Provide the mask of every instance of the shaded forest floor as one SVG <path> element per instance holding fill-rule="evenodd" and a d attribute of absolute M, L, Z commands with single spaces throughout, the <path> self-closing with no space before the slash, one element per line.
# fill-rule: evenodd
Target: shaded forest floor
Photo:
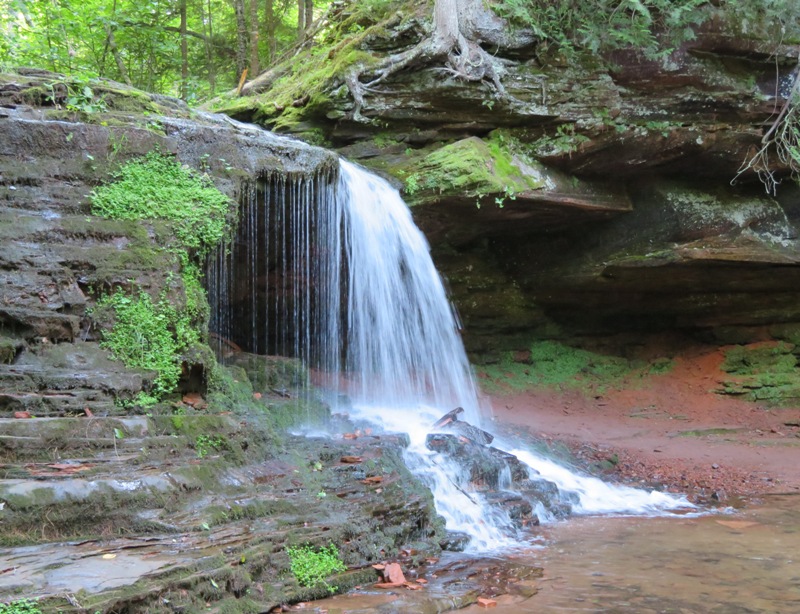
<path fill-rule="evenodd" d="M 566 443 L 577 457 L 593 465 L 609 478 L 632 484 L 657 485 L 671 491 L 687 493 L 694 501 L 734 502 L 738 498 L 762 494 L 800 491 L 800 407 L 777 408 L 713 392 L 724 373 L 720 369 L 724 356 L 720 350 L 697 348 L 674 361 L 674 366 L 669 372 L 649 377 L 643 385 L 634 388 L 606 386 L 602 391 L 538 389 L 489 396 L 495 421 L 524 428 L 538 437 Z"/>

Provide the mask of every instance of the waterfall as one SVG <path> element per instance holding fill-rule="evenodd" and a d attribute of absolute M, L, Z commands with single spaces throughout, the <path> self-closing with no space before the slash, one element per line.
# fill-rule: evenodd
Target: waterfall
<path fill-rule="evenodd" d="M 389 431 L 409 432 L 411 443 L 404 458 L 412 471 L 432 490 L 438 511 L 445 519 L 449 529 L 468 533 L 473 549 L 484 550 L 514 543 L 513 523 L 505 506 L 489 504 L 488 495 L 471 488 L 466 470 L 447 455 L 429 450 L 427 438 L 434 420 L 455 407 L 464 407 L 464 421 L 480 424 L 478 393 L 458 331 L 458 322 L 429 254 L 428 244 L 397 191 L 384 180 L 343 159 L 338 170 L 311 176 L 266 175 L 244 191 L 238 236 L 209 263 L 207 280 L 212 311 L 212 331 L 248 352 L 295 357 L 309 367 L 318 386 L 348 397 L 347 411 L 355 418 L 369 421 Z M 691 507 L 685 499 L 604 484 L 599 480 L 580 476 L 521 449 L 513 452 L 530 479 L 517 475 L 517 483 L 529 487 L 537 481 L 551 485 L 561 505 L 583 513 L 658 513 L 664 510 Z M 509 469 L 505 469 L 496 489 L 511 489 Z M 549 515 L 539 501 L 532 504 L 542 518 Z"/>
<path fill-rule="evenodd" d="M 241 223 L 235 242 L 220 249 L 208 270 L 209 299 L 213 306 L 211 328 L 219 336 L 253 353 L 300 357 L 329 388 L 343 388 L 354 402 L 407 408 L 427 403 L 444 408 L 464 407 L 471 419 L 478 420 L 477 392 L 459 335 L 457 322 L 429 254 L 426 240 L 413 222 L 410 211 L 397 192 L 387 182 L 342 159 L 337 180 L 329 174 L 313 177 L 270 176 L 245 190 Z"/>

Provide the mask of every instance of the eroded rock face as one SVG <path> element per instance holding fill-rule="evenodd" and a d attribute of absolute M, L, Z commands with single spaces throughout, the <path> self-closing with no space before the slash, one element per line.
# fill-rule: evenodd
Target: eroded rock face
<path fill-rule="evenodd" d="M 760 141 L 763 126 L 784 101 L 797 70 L 798 49 L 752 30 L 746 33 L 717 14 L 697 29 L 696 36 L 656 62 L 629 50 L 566 60 L 545 52 L 535 39 L 516 29 L 517 40 L 503 40 L 486 21 L 483 45 L 504 60 L 502 82 L 509 95 L 498 97 L 489 83 L 464 81 L 437 64 L 400 71 L 366 92 L 358 116 L 343 75 L 333 72 L 304 106 L 282 109 L 268 103 L 284 90 L 262 83 L 264 93 L 230 103 L 235 113 L 301 136 L 322 138 L 345 155 L 395 179 L 431 242 L 436 264 L 447 279 L 465 328 L 464 339 L 475 360 L 491 360 L 503 349 L 523 349 L 532 338 L 655 332 L 679 328 L 696 336 L 733 326 L 751 332 L 767 322 L 797 322 L 797 191 L 782 185 L 778 201 L 765 194 L 754 175 L 743 175 L 735 186 L 730 184 L 745 158 Z M 361 21 L 368 33 L 356 48 L 376 60 L 407 51 L 430 35 L 429 6 L 417 2 L 407 16 Z M 351 39 L 345 37 L 331 57 L 340 61 Z M 356 10 L 345 7 L 334 19 L 349 20 Z"/>
<path fill-rule="evenodd" d="M 178 101 L 150 95 L 114 83 L 95 84 L 95 94 L 104 98 L 108 110 L 88 115 L 62 109 L 67 86 L 59 75 L 38 71 L 0 77 L 0 325 L 0 389 L 0 411 L 28 411 L 41 415 L 85 410 L 104 412 L 114 411 L 114 399 L 129 399 L 148 385 L 155 375 L 127 369 L 96 346 L 103 324 L 89 316 L 97 298 L 112 288 L 141 289 L 156 297 L 165 291 L 178 306 L 185 299 L 177 255 L 168 249 L 173 232 L 168 223 L 107 220 L 90 215 L 89 192 L 123 162 L 154 150 L 175 154 L 181 162 L 210 175 L 219 189 L 236 200 L 244 182 L 266 172 L 313 173 L 336 162 L 331 154 L 219 116 L 196 113 Z"/>

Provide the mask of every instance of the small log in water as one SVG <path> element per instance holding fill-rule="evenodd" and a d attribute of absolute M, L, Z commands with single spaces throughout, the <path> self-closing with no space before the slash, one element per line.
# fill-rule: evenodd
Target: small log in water
<path fill-rule="evenodd" d="M 494 438 L 493 435 L 458 418 L 465 410 L 461 407 L 456 408 L 445 414 L 431 426 L 433 429 L 444 430 L 464 437 L 475 443 L 486 445 L 491 444 Z"/>

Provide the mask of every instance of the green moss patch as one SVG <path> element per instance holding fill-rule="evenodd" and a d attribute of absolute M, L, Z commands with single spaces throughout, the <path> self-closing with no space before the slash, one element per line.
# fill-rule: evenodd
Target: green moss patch
<path fill-rule="evenodd" d="M 477 137 L 471 137 L 442 147 L 414 162 L 402 170 L 405 175 L 405 192 L 411 204 L 446 196 L 463 196 L 479 198 L 491 194 L 499 194 L 512 199 L 516 193 L 542 188 L 544 183 L 540 177 L 522 170 L 520 164 L 499 139 L 485 141 Z"/>
<path fill-rule="evenodd" d="M 727 351 L 721 369 L 730 376 L 724 378 L 719 393 L 740 396 L 752 401 L 760 401 L 780 405 L 796 404 L 800 398 L 800 372 L 796 354 L 796 345 L 781 341 L 777 342 L 733 347 Z"/>
<path fill-rule="evenodd" d="M 176 222 L 174 229 L 177 238 L 185 249 L 205 251 L 215 246 L 223 237 L 228 227 L 227 218 L 232 202 L 215 187 L 209 178 L 180 165 L 175 159 L 157 152 L 152 152 L 141 158 L 127 163 L 113 174 L 114 181 L 97 188 L 90 194 L 93 214 L 112 219 L 133 220 L 164 219 Z"/>
<path fill-rule="evenodd" d="M 500 392 L 526 389 L 536 387 L 576 388 L 593 388 L 617 382 L 632 371 L 636 367 L 624 358 L 599 354 L 587 350 L 571 347 L 556 341 L 537 341 L 532 344 L 529 351 L 521 352 L 507 352 L 497 364 L 482 366 L 478 371 L 483 380 L 482 384 L 484 388 Z"/>
<path fill-rule="evenodd" d="M 673 366 L 672 360 L 660 358 L 648 362 L 603 354 L 584 349 L 572 347 L 557 341 L 534 341 L 529 350 L 506 352 L 497 363 L 480 366 L 477 370 L 483 388 L 488 391 L 502 393 L 535 388 L 577 389 L 601 395 L 607 387 L 638 386 L 649 377 L 655 377 L 669 372 Z"/>

